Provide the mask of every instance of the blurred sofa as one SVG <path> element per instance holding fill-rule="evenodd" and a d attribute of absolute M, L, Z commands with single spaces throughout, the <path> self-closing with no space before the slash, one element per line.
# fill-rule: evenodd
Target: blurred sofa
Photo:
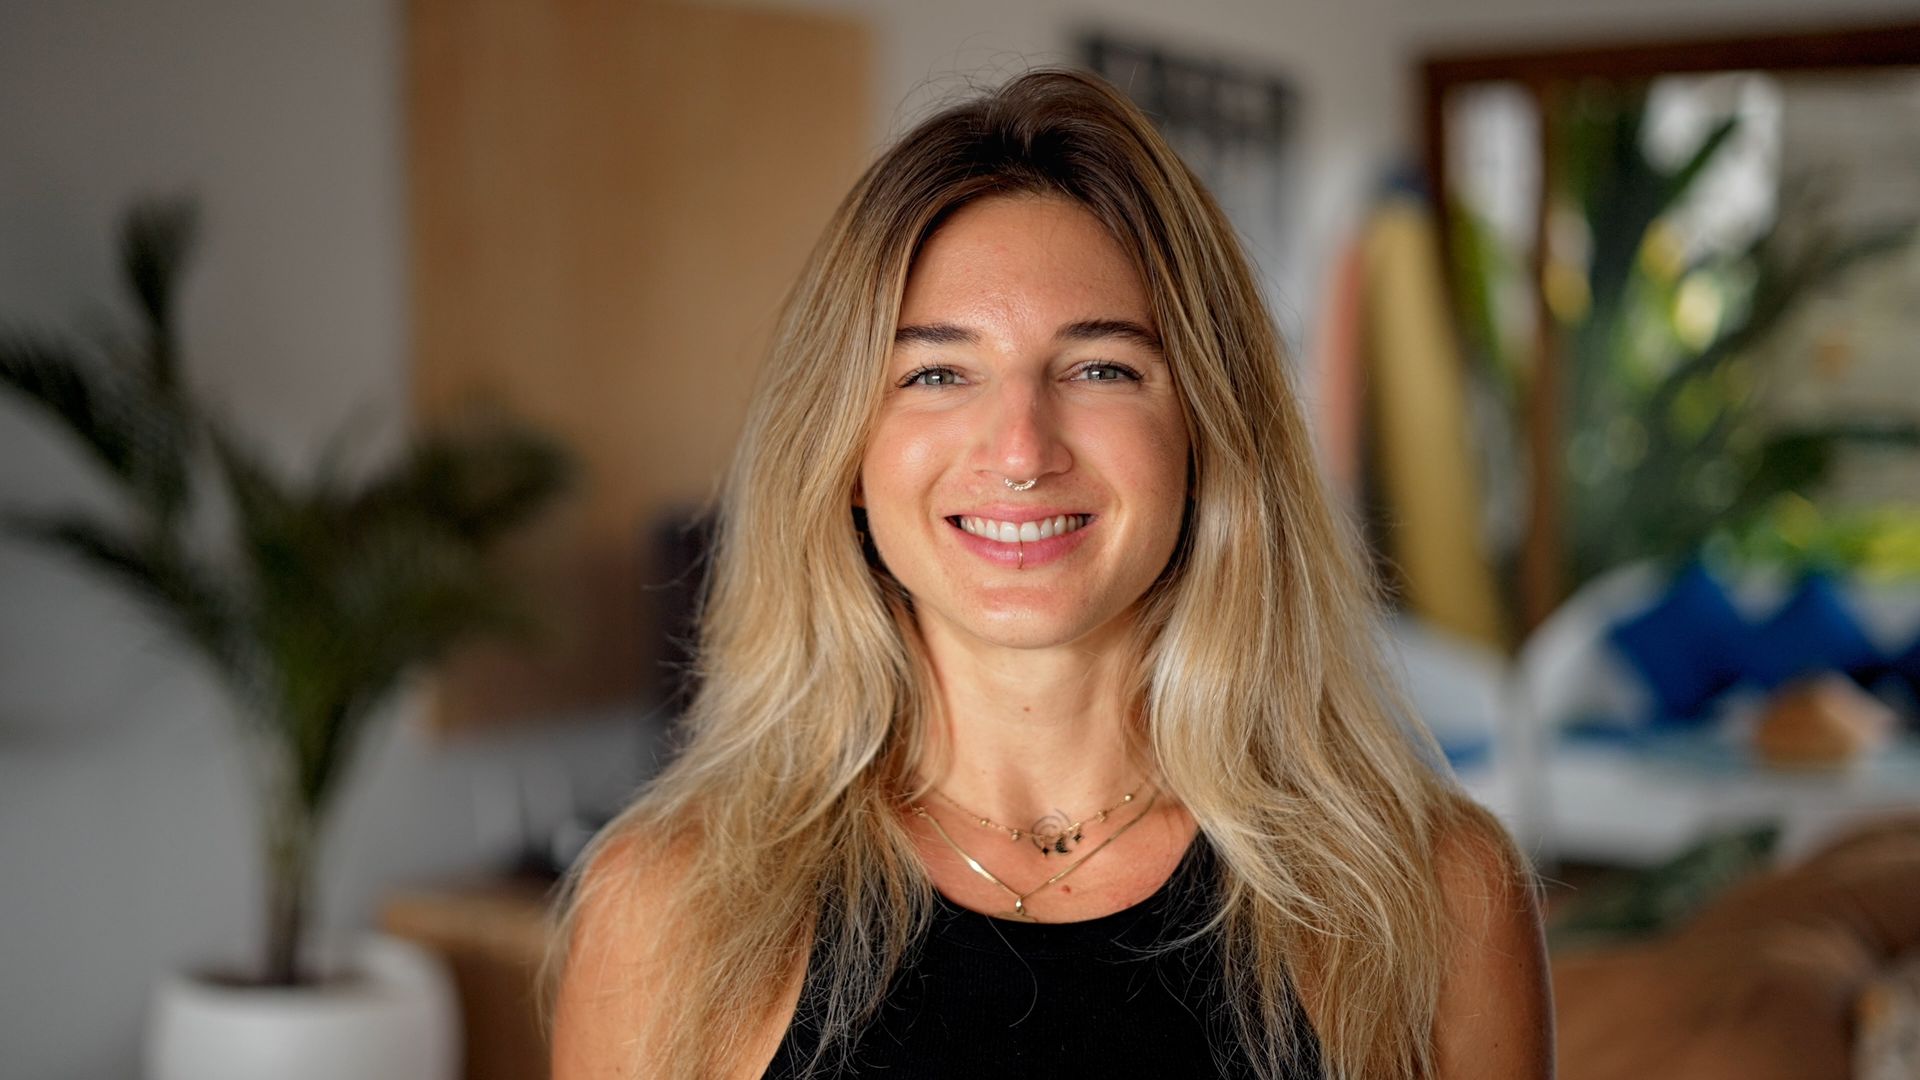
<path fill-rule="evenodd" d="M 1553 966 L 1560 1080 L 1869 1080 L 1920 1075 L 1920 938 L 1920 813 L 1860 826 L 1789 866 L 1757 876 L 1727 890 L 1673 931 L 1651 940 L 1555 953 Z"/>

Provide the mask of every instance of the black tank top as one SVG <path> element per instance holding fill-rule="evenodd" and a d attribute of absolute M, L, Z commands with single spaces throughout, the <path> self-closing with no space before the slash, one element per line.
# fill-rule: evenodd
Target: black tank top
<path fill-rule="evenodd" d="M 857 1037 L 838 1070 L 815 1075 L 906 1080 L 976 1080 L 992 1076 L 1103 1080 L 1137 1077 L 1251 1077 L 1255 1075 L 1232 1029 L 1213 935 L 1167 951 L 1153 947 L 1204 926 L 1216 891 L 1216 858 L 1204 837 L 1197 837 L 1166 884 L 1141 903 L 1107 916 L 1073 923 L 1033 924 L 995 918 L 964 909 L 938 894 L 929 932 L 897 973 L 878 1014 Z M 817 1043 L 818 1031 L 808 1022 L 817 988 L 811 973 L 804 984 L 799 1010 L 762 1080 L 797 1078 Z M 1296 1012 L 1295 1030 L 1304 1052 L 1298 1078 L 1319 1077 L 1318 1045 L 1304 1017 Z"/>

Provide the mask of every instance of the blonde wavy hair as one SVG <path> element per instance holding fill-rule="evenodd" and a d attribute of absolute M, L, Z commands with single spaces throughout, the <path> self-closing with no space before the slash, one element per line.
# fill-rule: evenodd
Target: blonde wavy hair
<path fill-rule="evenodd" d="M 1296 1067 L 1294 1015 L 1304 1006 L 1330 1077 L 1400 1078 L 1426 1075 L 1447 930 L 1436 872 L 1435 839 L 1454 822 L 1499 837 L 1436 769 L 1430 739 L 1411 721 L 1376 641 L 1382 604 L 1354 526 L 1330 506 L 1272 322 L 1232 228 L 1206 191 L 1137 108 L 1095 76 L 1051 69 L 1028 74 L 923 121 L 870 166 L 837 210 L 788 300 L 723 495 L 696 653 L 700 688 L 682 720 L 683 744 L 667 769 L 600 834 L 566 881 L 551 956 L 594 950 L 576 915 L 597 896 L 639 888 L 634 877 L 673 866 L 671 909 L 646 913 L 678 943 L 672 988 L 640 996 L 664 1041 L 647 1065 L 666 1077 L 706 1077 L 736 1058 L 809 956 L 818 987 L 814 1067 L 832 1067 L 925 927 L 933 894 L 899 810 L 927 766 L 935 695 L 905 594 L 863 548 L 850 504 L 907 276 L 919 245 L 960 205 L 995 195 L 1041 195 L 1071 200 L 1097 217 L 1137 263 L 1192 436 L 1190 518 L 1169 568 L 1138 605 L 1137 733 L 1165 782 L 1222 858 L 1216 931 L 1238 1037 L 1266 1078 Z"/>

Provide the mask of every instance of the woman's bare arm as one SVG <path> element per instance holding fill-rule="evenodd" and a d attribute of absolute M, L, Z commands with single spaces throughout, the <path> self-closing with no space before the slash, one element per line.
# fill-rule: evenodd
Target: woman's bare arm
<path fill-rule="evenodd" d="M 646 987 L 659 984 L 663 957 L 658 954 L 657 937 L 641 913 L 661 911 L 665 891 L 654 876 L 638 872 L 634 845 L 616 842 L 601 849 L 581 879 L 568 944 L 568 952 L 554 1001 L 552 1061 L 552 1080 L 635 1080 L 642 1075 L 641 1063 L 653 1056 L 644 1025 Z"/>
<path fill-rule="evenodd" d="M 1444 838 L 1438 853 L 1439 871 L 1454 937 L 1436 1011 L 1435 1036 L 1439 1080 L 1546 1080 L 1554 1075 L 1553 1021 L 1549 973 L 1538 902 L 1522 867 L 1513 866 L 1506 846 L 1475 823 L 1456 827 Z"/>
<path fill-rule="evenodd" d="M 649 1080 L 666 1075 L 661 1059 L 665 1034 L 651 1005 L 679 983 L 675 971 L 694 966 L 681 948 L 686 936 L 675 932 L 670 922 L 681 874 L 672 866 L 637 866 L 637 846 L 615 842 L 602 849 L 584 875 L 567 955 L 554 1002 L 551 1080 Z M 737 1060 L 705 1075 L 751 1079 L 761 1077 L 777 1049 L 799 999 L 805 968 L 800 966 L 770 1004 L 764 1023 L 736 1042 Z"/>

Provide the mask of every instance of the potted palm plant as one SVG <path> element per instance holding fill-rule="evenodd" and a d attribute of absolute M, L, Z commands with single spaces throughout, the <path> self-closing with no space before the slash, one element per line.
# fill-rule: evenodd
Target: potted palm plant
<path fill-rule="evenodd" d="M 6 530 L 91 568 L 131 594 L 207 667 L 229 694 L 254 774 L 266 884 L 264 934 L 252 969 L 179 973 L 156 992 L 147 1054 L 154 1077 L 431 1077 L 452 1067 L 451 1003 L 443 977 L 395 941 L 373 941 L 339 969 L 322 964 L 307 939 L 320 840 L 365 735 L 400 682 L 474 636 L 520 629 L 524 620 L 487 557 L 490 548 L 552 501 L 569 471 L 563 451 L 545 437 L 499 416 L 417 436 L 406 451 L 377 468 L 357 467 L 335 452 L 302 477 L 288 475 L 261 456 L 222 415 L 195 399 L 182 381 L 174 302 L 196 229 L 190 202 L 143 202 L 128 214 L 121 232 L 121 263 L 139 320 L 137 334 L 91 346 L 43 334 L 0 329 L 0 384 L 53 417 L 108 478 L 125 511 L 109 518 L 75 511 L 8 512 Z"/>

